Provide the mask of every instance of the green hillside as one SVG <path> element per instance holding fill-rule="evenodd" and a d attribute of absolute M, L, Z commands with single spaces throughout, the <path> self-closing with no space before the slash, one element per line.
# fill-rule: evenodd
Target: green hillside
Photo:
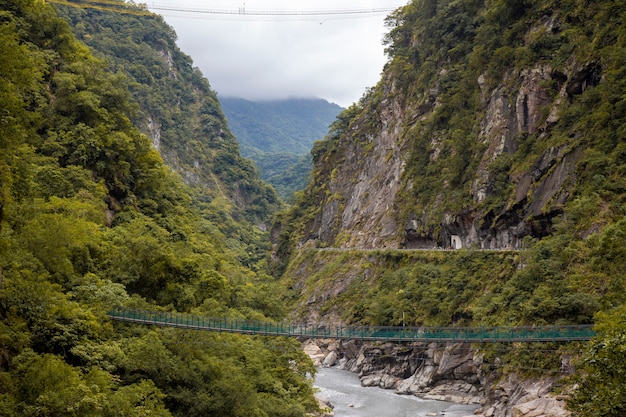
<path fill-rule="evenodd" d="M 113 306 L 141 307 L 230 317 L 279 320 L 285 315 L 274 281 L 262 272 L 262 261 L 253 250 L 255 243 L 241 241 L 248 223 L 229 220 L 238 213 L 223 200 L 219 205 L 199 187 L 191 188 L 166 164 L 145 135 L 132 122 L 142 110 L 131 94 L 143 89 L 119 70 L 116 74 L 73 35 L 69 25 L 48 4 L 37 0 L 0 1 L 0 118 L 0 416 L 300 416 L 316 408 L 307 374 L 315 371 L 297 342 L 112 324 L 104 314 Z M 108 17 L 124 27 L 145 18 L 149 23 L 162 21 L 129 4 Z M 249 165 L 240 165 L 234 151 L 223 174 L 241 187 L 251 179 Z M 222 121 L 207 104 L 197 128 L 212 132 Z M 144 67 L 137 61 L 135 69 L 138 73 L 158 72 L 160 66 Z M 172 34 L 155 31 L 151 35 L 161 40 Z M 214 138 L 228 148 L 232 142 Z M 107 9 L 118 7 L 107 1 Z"/>
<path fill-rule="evenodd" d="M 250 156 L 247 148 L 255 148 L 262 151 L 272 153 L 281 153 L 285 152 L 299 155 L 308 154 L 314 142 L 323 138 L 326 134 L 330 125 L 342 109 L 341 107 L 322 99 L 296 99 L 253 101 L 230 97 L 219 97 L 230 128 L 241 145 L 244 156 Z"/>
<path fill-rule="evenodd" d="M 59 14 L 70 23 L 77 38 L 89 46 L 95 55 L 105 60 L 111 72 L 125 75 L 127 89 L 138 106 L 131 119 L 150 139 L 165 161 L 202 195 L 202 200 L 217 205 L 229 205 L 229 214 L 238 222 L 247 221 L 254 225 L 267 225 L 279 205 L 278 198 L 273 190 L 260 179 L 251 162 L 240 155 L 237 141 L 229 129 L 216 94 L 198 69 L 193 67 L 193 61 L 176 46 L 176 33 L 157 15 L 122 14 L 91 7 L 85 8 L 56 5 Z"/>

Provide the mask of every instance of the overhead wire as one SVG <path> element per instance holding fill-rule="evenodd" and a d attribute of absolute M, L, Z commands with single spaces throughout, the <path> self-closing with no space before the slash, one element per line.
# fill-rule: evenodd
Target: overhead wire
<path fill-rule="evenodd" d="M 341 15 L 360 15 L 388 13 L 396 9 L 388 7 L 384 8 L 358 9 L 343 9 L 311 10 L 249 10 L 241 7 L 237 10 L 188 8 L 170 6 L 164 5 L 154 4 L 148 7 L 155 10 L 159 10 L 181 12 L 206 14 L 225 15 L 258 16 L 318 16 Z"/>
<path fill-rule="evenodd" d="M 201 17 L 214 18 L 226 20 L 239 19 L 286 19 L 290 20 L 306 18 L 354 19 L 388 14 L 402 6 L 369 8 L 301 10 L 260 10 L 246 9 L 245 6 L 237 9 L 226 9 L 173 6 L 159 3 L 143 4 L 139 5 L 123 3 L 113 0 L 89 0 L 78 2 L 67 0 L 46 0 L 50 3 L 71 7 L 137 15 L 152 15 L 151 10 L 162 12 L 168 12 L 191 16 L 196 18 Z"/>

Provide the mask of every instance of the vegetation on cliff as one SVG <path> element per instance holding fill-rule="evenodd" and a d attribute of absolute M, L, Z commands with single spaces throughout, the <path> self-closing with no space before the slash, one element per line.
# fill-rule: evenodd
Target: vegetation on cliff
<path fill-rule="evenodd" d="M 405 114 L 413 112 L 422 116 L 405 119 L 396 139 L 408 143 L 403 159 L 405 166 L 400 181 L 411 186 L 401 187 L 388 209 L 396 214 L 399 238 L 413 232 L 443 247 L 450 246 L 437 234 L 446 228 L 469 232 L 458 223 L 465 213 L 480 213 L 470 218 L 477 234 L 484 230 L 513 235 L 515 226 L 525 225 L 518 248 L 530 248 L 515 254 L 517 265 L 508 272 L 505 281 L 518 287 L 507 300 L 493 304 L 516 311 L 535 310 L 532 314 L 515 315 L 513 321 L 520 324 L 562 320 L 574 322 L 587 322 L 595 311 L 616 308 L 626 301 L 622 236 L 626 233 L 624 167 L 624 127 L 626 123 L 624 57 L 626 42 L 621 24 L 625 9 L 614 2 L 594 2 L 592 8 L 575 0 L 555 3 L 547 0 L 518 3 L 503 2 L 414 1 L 389 17 L 388 53 L 390 57 L 382 81 L 357 103 L 338 117 L 326 139 L 315 144 L 312 152 L 315 165 L 311 182 L 294 207 L 277 218 L 277 273 L 282 273 L 298 245 L 340 246 L 352 231 L 338 229 L 329 241 L 322 241 L 319 234 L 340 224 L 346 197 L 332 193 L 333 184 L 354 182 L 338 172 L 361 172 L 361 166 L 344 167 L 345 149 L 360 141 L 373 141 L 382 132 L 377 114 L 385 102 L 394 101 Z M 506 74 L 517 74 L 544 64 L 550 68 L 550 82 L 539 84 L 557 97 L 559 77 L 569 73 L 568 88 L 557 102 L 549 101 L 545 108 L 559 110 L 550 123 L 546 114 L 541 128 L 501 136 L 502 141 L 513 140 L 516 145 L 486 154 L 485 144 L 479 140 L 489 95 L 502 94 L 504 81 L 518 87 Z M 573 170 L 569 174 L 550 178 L 561 181 L 546 195 L 537 194 L 534 187 L 547 186 L 540 183 L 520 190 L 520 178 L 530 175 L 551 177 L 564 163 Z M 492 282 L 491 267 L 478 268 L 472 279 L 482 287 Z M 562 296 L 570 299 L 571 306 L 558 307 L 551 299 Z M 588 68 L 580 80 L 574 77 L 571 66 Z M 365 160 L 368 152 L 366 143 L 359 148 Z M 376 232 L 376 225 L 366 224 L 364 231 Z M 437 322 L 451 322 L 452 315 L 438 318 Z M 477 187 L 487 172 L 486 188 Z M 523 223 L 508 223 L 509 218 L 524 219 Z M 379 165 L 373 176 L 387 168 Z M 335 223 L 326 218 L 336 212 Z M 432 106 L 418 108 L 432 99 Z M 541 165 L 551 154 L 552 162 Z M 418 226 L 409 231 L 411 220 Z M 527 195 L 514 195 L 524 189 Z M 425 321 L 428 315 L 416 318 Z"/>
<path fill-rule="evenodd" d="M 390 31 L 386 40 L 389 59 L 381 82 L 338 118 L 325 141 L 315 144 L 313 151 L 315 163 L 313 178 L 297 211 L 309 210 L 317 222 L 299 222 L 294 240 L 320 239 L 320 245 L 342 244 L 342 222 L 327 228 L 325 239 L 316 236 L 325 207 L 335 209 L 337 197 L 332 190 L 346 188 L 360 180 L 355 176 L 366 163 L 387 123 L 393 123 L 399 155 L 389 153 L 387 162 L 400 158 L 403 167 L 397 192 L 393 197 L 396 232 L 388 241 L 400 247 L 411 244 L 411 237 L 432 241 L 434 245 L 448 247 L 450 233 L 469 234 L 467 221 L 477 234 L 490 236 L 508 228 L 515 238 L 505 242 L 520 248 L 523 237 L 540 238 L 553 234 L 553 225 L 566 213 L 576 212 L 579 237 L 620 218 L 624 190 L 622 185 L 624 120 L 623 36 L 620 24 L 624 12 L 616 2 L 595 2 L 591 8 L 584 2 L 533 1 L 511 4 L 504 1 L 476 2 L 428 1 L 411 3 L 389 17 Z M 349 152 L 359 152 L 362 166 L 349 168 L 344 165 Z M 369 201 L 362 195 L 356 195 L 364 205 Z"/>
<path fill-rule="evenodd" d="M 114 305 L 156 308 L 235 318 L 280 319 L 284 314 L 273 280 L 262 272 L 262 261 L 238 240 L 247 224 L 224 220 L 234 216 L 230 206 L 201 198 L 165 164 L 149 139 L 130 122 L 141 109 L 127 92 L 146 89 L 120 72 L 111 73 L 106 63 L 75 38 L 69 26 L 48 4 L 38 0 L 0 1 L 0 113 L 0 414 L 4 416 L 300 416 L 315 406 L 306 373 L 315 372 L 296 341 L 198 333 L 112 324 L 104 314 Z M 224 163 L 224 181 L 231 177 L 241 187 L 250 180 L 249 165 L 238 166 L 239 157 Z M 217 130 L 218 115 L 197 123 L 197 129 Z M 135 69 L 139 73 L 161 72 L 162 64 L 142 68 L 137 62 Z M 237 154 L 226 139 L 222 145 L 231 150 L 211 162 Z M 117 14 L 124 28 L 130 25 L 124 14 Z M 160 39 L 169 36 L 156 30 L 150 35 Z M 160 20 L 146 16 L 147 22 Z"/>
<path fill-rule="evenodd" d="M 341 318 L 354 322 L 389 325 L 401 323 L 402 317 L 414 324 L 531 325 L 592 322 L 600 311 L 617 320 L 626 301 L 625 207 L 626 69 L 626 6 L 623 1 L 492 0 L 488 1 L 414 0 L 390 16 L 386 42 L 389 59 L 379 84 L 367 92 L 359 102 L 339 115 L 326 139 L 313 146 L 313 178 L 292 209 L 277 217 L 275 274 L 283 276 L 302 315 L 313 310 L 323 318 Z M 601 364 L 621 360 L 623 352 L 616 346 L 626 330 L 622 319 L 616 321 L 614 332 L 600 337 L 587 362 L 589 378 L 577 406 L 588 400 L 597 409 L 607 409 L 596 400 L 618 394 L 611 387 L 595 398 L 591 388 L 601 375 Z M 365 241 L 369 248 L 448 247 L 454 234 L 470 249 L 452 253 L 414 254 L 402 251 L 349 251 Z M 483 253 L 472 249 L 528 249 L 507 253 Z M 621 415 L 625 406 L 618 402 L 604 415 Z M 307 250 L 316 247 L 345 247 L 345 252 Z M 384 213 L 379 223 L 358 213 Z M 384 177 L 391 167 L 398 167 L 398 177 Z M 373 184 L 391 192 L 377 194 Z M 616 379 L 624 385 L 623 374 Z"/>
<path fill-rule="evenodd" d="M 608 313 L 598 313 L 596 329 L 600 332 L 598 338 L 592 341 L 584 357 L 582 373 L 576 380 L 580 385 L 568 403 L 575 416 L 586 417 L 617 417 L 623 415 L 626 410 L 626 385 L 625 380 L 626 366 L 626 304 Z"/>
<path fill-rule="evenodd" d="M 229 207 L 224 212 L 229 214 L 222 230 L 227 233 L 247 221 L 252 226 L 269 224 L 273 214 L 280 206 L 276 193 L 265 182 L 261 181 L 252 163 L 239 154 L 239 144 L 229 129 L 216 94 L 198 69 L 193 67 L 193 60 L 177 48 L 175 33 L 162 18 L 136 6 L 125 6 L 123 1 L 113 1 L 104 9 L 54 4 L 60 16 L 69 22 L 76 37 L 90 47 L 94 54 L 105 61 L 109 70 L 125 76 L 126 88 L 138 106 L 130 118 L 151 140 L 167 164 L 179 172 L 187 184 L 194 187 L 199 199 L 211 206 Z M 110 7 L 130 7 L 141 14 L 113 12 Z"/>

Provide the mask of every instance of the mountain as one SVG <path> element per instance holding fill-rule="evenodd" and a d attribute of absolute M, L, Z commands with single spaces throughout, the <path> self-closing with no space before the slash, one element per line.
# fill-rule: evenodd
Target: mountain
<path fill-rule="evenodd" d="M 342 108 L 323 99 L 294 99 L 263 101 L 251 101 L 239 98 L 225 97 L 220 100 L 230 128 L 240 144 L 242 155 L 251 158 L 260 172 L 261 178 L 273 186 L 284 201 L 288 200 L 295 191 L 304 189 L 311 169 L 310 151 L 315 141 L 323 139 L 330 125 Z"/>
<path fill-rule="evenodd" d="M 274 272 L 290 290 L 293 316 L 330 324 L 342 322 L 382 325 L 534 325 L 564 323 L 592 323 L 596 317 L 612 317 L 612 333 L 607 333 L 607 351 L 589 355 L 617 355 L 615 345 L 625 337 L 626 327 L 622 317 L 626 300 L 625 199 L 626 54 L 625 7 L 623 2 L 603 1 L 502 0 L 488 1 L 414 0 L 388 17 L 389 32 L 385 39 L 388 60 L 379 83 L 336 119 L 325 140 L 314 144 L 312 180 L 291 210 L 278 216 L 272 233 L 274 240 Z M 605 394 L 625 380 L 616 377 L 598 385 Z M 620 415 L 625 406 L 623 400 L 611 415 Z M 523 360 L 509 357 L 516 366 L 523 367 Z M 462 249 L 445 253 L 437 248 Z"/>
<path fill-rule="evenodd" d="M 228 120 L 229 127 L 235 135 L 242 148 L 242 155 L 250 156 L 248 148 L 253 148 L 270 153 L 292 153 L 298 155 L 304 155 L 309 153 L 315 141 L 323 139 L 327 132 L 330 125 L 342 109 L 340 106 L 322 99 L 294 99 L 259 101 L 251 101 L 239 98 L 227 97 L 220 97 L 222 108 Z"/>
<path fill-rule="evenodd" d="M 259 177 L 252 164 L 240 155 L 238 143 L 228 127 L 216 94 L 197 68 L 193 68 L 193 61 L 176 46 L 176 33 L 157 15 L 144 15 L 122 14 L 91 7 L 83 8 L 58 5 L 57 10 L 70 23 L 77 38 L 90 47 L 96 55 L 106 61 L 111 71 L 126 76 L 128 89 L 138 106 L 132 120 L 149 138 L 167 163 L 180 173 L 188 184 L 201 190 L 203 201 L 218 205 L 228 204 L 231 208 L 231 215 L 238 220 L 242 218 L 263 228 L 270 223 L 272 215 L 280 205 L 277 195 Z"/>
<path fill-rule="evenodd" d="M 588 244 L 621 224 L 625 186 L 621 175 L 626 165 L 622 154 L 624 124 L 622 62 L 617 56 L 623 45 L 612 41 L 622 35 L 610 2 L 601 2 L 592 8 L 559 6 L 548 1 L 534 1 L 510 10 L 503 1 L 496 4 L 418 1 L 411 3 L 388 18 L 391 30 L 386 39 L 389 59 L 379 84 L 337 118 L 325 140 L 316 143 L 312 151 L 314 164 L 313 176 L 299 205 L 293 209 L 294 216 L 286 221 L 291 230 L 292 245 L 311 244 L 324 247 L 384 249 L 429 248 L 523 249 L 533 247 L 534 243 L 564 238 L 570 245 Z"/>

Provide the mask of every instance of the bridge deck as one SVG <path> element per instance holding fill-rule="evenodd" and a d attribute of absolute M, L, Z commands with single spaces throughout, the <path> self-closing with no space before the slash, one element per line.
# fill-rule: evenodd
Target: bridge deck
<path fill-rule="evenodd" d="M 430 342 L 434 341 L 451 342 L 490 343 L 497 342 L 545 342 L 556 341 L 561 342 L 590 340 L 595 334 L 591 325 L 578 325 L 523 327 L 376 327 L 352 326 L 314 327 L 288 323 L 219 319 L 175 313 L 126 309 L 116 309 L 107 314 L 111 319 L 121 321 L 199 330 L 271 336 L 280 336 L 304 338 L 328 338 L 358 340 L 406 342 Z"/>

